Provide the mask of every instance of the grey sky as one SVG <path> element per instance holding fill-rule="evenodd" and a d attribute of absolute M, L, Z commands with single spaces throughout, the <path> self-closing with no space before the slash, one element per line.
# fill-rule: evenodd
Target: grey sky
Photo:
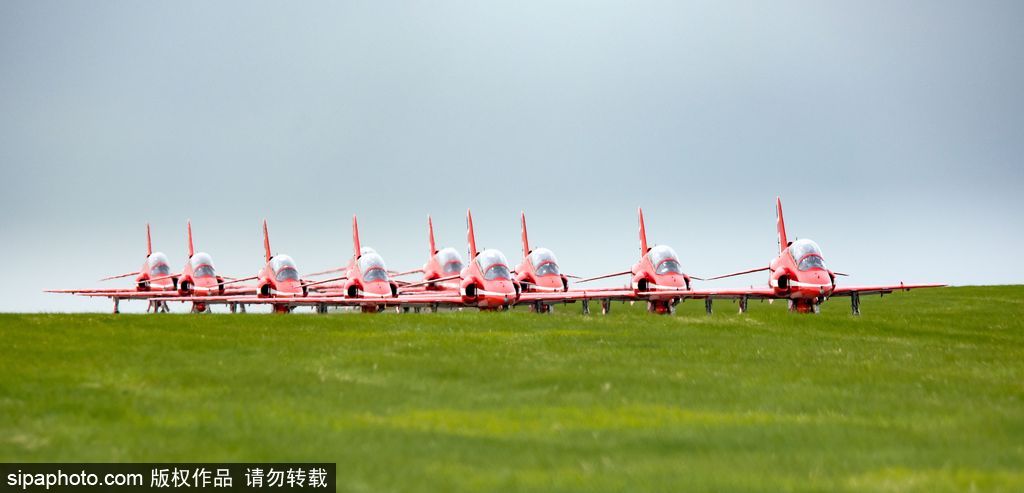
<path fill-rule="evenodd" d="M 766 264 L 775 252 L 773 197 L 783 195 L 790 235 L 818 240 L 831 267 L 854 274 L 849 282 L 942 281 L 964 284 L 1022 282 L 1024 107 L 1024 4 L 1017 2 L 326 2 L 6 2 L 0 3 L 0 226 L 5 264 L 0 311 L 107 310 L 110 303 L 41 293 L 44 287 L 89 287 L 104 275 L 135 270 L 144 258 L 144 222 L 152 222 L 155 246 L 169 255 L 176 270 L 184 260 L 184 221 L 193 219 L 198 249 L 209 251 L 225 275 L 251 275 L 261 266 L 260 219 L 268 217 L 275 251 L 291 254 L 306 272 L 341 264 L 351 253 L 349 218 L 359 213 L 364 243 L 378 249 L 393 269 L 414 268 L 425 261 L 425 217 L 433 213 L 440 243 L 465 248 L 464 212 L 473 207 L 480 245 L 501 248 L 513 263 L 519 261 L 518 210 L 526 209 L 534 243 L 554 249 L 565 271 L 589 276 L 628 267 L 637 255 L 635 207 L 645 207 L 650 241 L 675 246 L 688 273 L 712 274 Z M 758 274 L 714 285 L 764 283 Z"/>

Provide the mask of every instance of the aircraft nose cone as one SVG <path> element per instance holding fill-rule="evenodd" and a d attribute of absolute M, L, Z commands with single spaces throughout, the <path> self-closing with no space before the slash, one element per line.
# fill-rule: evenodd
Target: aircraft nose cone
<path fill-rule="evenodd" d="M 150 281 L 150 289 L 173 289 L 174 283 L 173 285 L 173 280 L 168 278 L 169 279 L 161 279 L 154 281 Z"/>
<path fill-rule="evenodd" d="M 685 289 L 686 285 L 685 279 L 682 275 L 674 274 L 665 274 L 658 277 L 658 284 L 665 287 L 674 288 Z"/>
<path fill-rule="evenodd" d="M 511 281 L 502 280 L 498 281 L 493 281 L 485 284 L 480 301 L 480 306 L 493 307 L 497 307 L 503 305 L 512 303 L 516 301 L 515 287 Z"/>
<path fill-rule="evenodd" d="M 371 295 L 384 296 L 391 296 L 391 288 L 389 283 L 379 281 L 377 282 L 370 282 L 365 284 L 363 291 L 367 294 Z"/>
<path fill-rule="evenodd" d="M 276 286 L 276 290 L 281 294 L 286 294 L 284 295 L 293 294 L 301 294 L 302 290 L 300 285 L 298 281 L 293 281 L 290 280 L 286 281 L 282 281 L 278 282 Z"/>
<path fill-rule="evenodd" d="M 194 285 L 197 287 L 213 287 L 217 285 L 217 281 L 216 278 L 208 277 L 202 277 L 194 279 Z"/>
<path fill-rule="evenodd" d="M 827 272 L 818 270 L 801 273 L 799 281 L 804 284 L 798 288 L 805 297 L 827 296 L 831 294 L 832 288 L 832 282 Z"/>
<path fill-rule="evenodd" d="M 541 287 L 553 289 L 559 289 L 563 287 L 561 277 L 554 275 L 548 275 L 536 279 L 536 284 Z"/>

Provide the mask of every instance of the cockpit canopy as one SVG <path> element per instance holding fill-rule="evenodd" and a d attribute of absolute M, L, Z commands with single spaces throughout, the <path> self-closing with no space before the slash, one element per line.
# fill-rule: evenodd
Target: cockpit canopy
<path fill-rule="evenodd" d="M 655 269 L 655 273 L 659 275 L 670 274 L 683 274 L 680 262 L 676 253 L 671 247 L 664 245 L 656 245 L 649 250 L 648 257 L 652 265 Z"/>
<path fill-rule="evenodd" d="M 459 274 L 463 268 L 463 261 L 458 251 L 450 247 L 442 249 L 435 254 L 435 258 L 442 269 L 443 273 L 451 275 Z"/>
<path fill-rule="evenodd" d="M 274 273 L 276 281 L 298 280 L 299 276 L 295 262 L 288 255 L 279 255 L 272 258 L 270 262 L 271 268 Z"/>
<path fill-rule="evenodd" d="M 801 239 L 791 243 L 789 247 L 789 252 L 791 256 L 796 263 L 799 270 L 804 271 L 816 268 L 827 270 L 820 248 L 814 241 L 807 239 Z"/>
<path fill-rule="evenodd" d="M 163 253 L 155 252 L 150 255 L 147 260 L 149 275 L 153 277 L 170 275 L 170 269 L 168 259 Z"/>
<path fill-rule="evenodd" d="M 200 252 L 193 255 L 190 261 L 191 269 L 192 267 L 193 277 L 215 277 L 215 271 L 211 256 L 205 253 Z"/>
<path fill-rule="evenodd" d="M 372 249 L 366 248 L 361 249 L 362 254 L 358 260 L 358 267 L 364 280 L 369 281 L 387 281 L 388 277 L 385 264 L 381 256 Z"/>
<path fill-rule="evenodd" d="M 476 260 L 486 280 L 511 280 L 511 274 L 508 267 L 508 263 L 505 257 L 500 251 L 492 249 L 486 249 L 479 253 Z"/>
<path fill-rule="evenodd" d="M 534 268 L 536 275 L 540 276 L 559 275 L 559 268 L 557 260 L 554 254 L 551 250 L 544 248 L 536 248 L 529 255 L 529 259 Z"/>

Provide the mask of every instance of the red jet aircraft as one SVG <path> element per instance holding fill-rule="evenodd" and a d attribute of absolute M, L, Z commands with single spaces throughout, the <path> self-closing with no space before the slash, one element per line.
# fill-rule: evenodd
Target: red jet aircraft
<path fill-rule="evenodd" d="M 836 277 L 848 275 L 832 271 L 826 266 L 820 249 L 816 243 L 808 239 L 800 239 L 790 243 L 787 237 L 780 198 L 777 198 L 776 207 L 779 255 L 767 266 L 709 278 L 711 280 L 764 271 L 769 271 L 768 287 L 764 288 L 714 290 L 709 299 L 707 306 L 710 313 L 710 298 L 732 298 L 740 300 L 740 311 L 745 312 L 748 298 L 787 300 L 791 311 L 802 313 L 818 313 L 821 303 L 830 297 L 847 296 L 851 297 L 851 308 L 854 315 L 859 315 L 860 294 L 888 294 L 894 291 L 946 286 L 942 284 L 915 284 L 848 286 L 837 285 Z"/>
<path fill-rule="evenodd" d="M 537 297 L 533 293 L 569 293 L 569 278 L 580 279 L 579 277 L 561 273 L 557 259 L 551 250 L 543 247 L 531 248 L 529 243 L 525 213 L 521 211 L 521 235 L 523 258 L 514 271 L 515 277 L 521 288 L 521 301 L 530 302 L 532 311 L 543 312 L 550 312 L 552 304 L 541 301 L 544 297 L 552 301 L 574 301 L 584 296 L 559 296 Z"/>
<path fill-rule="evenodd" d="M 415 283 L 403 283 L 400 287 L 400 292 L 407 293 L 429 291 L 442 291 L 446 290 L 457 291 L 459 287 L 458 276 L 464 268 L 464 263 L 462 257 L 455 248 L 447 247 L 437 250 L 431 216 L 428 215 L 428 240 L 429 254 L 428 259 L 422 268 L 393 274 L 394 277 L 403 276 L 408 274 L 423 273 L 423 281 Z M 442 277 L 447 280 L 441 281 Z"/>
<path fill-rule="evenodd" d="M 271 304 L 275 312 L 286 313 L 298 306 L 312 306 L 320 313 L 325 313 L 328 306 L 360 306 L 364 312 L 375 312 L 383 310 L 387 304 L 397 305 L 396 299 L 398 287 L 389 277 L 383 260 L 377 252 L 368 247 L 361 247 L 359 235 L 357 218 L 353 215 L 353 255 L 346 268 L 344 276 L 317 281 L 300 280 L 294 265 L 289 257 L 282 255 L 271 256 L 267 231 L 264 221 L 264 241 L 266 265 L 257 277 L 257 296 L 227 296 L 207 299 L 211 302 L 227 303 L 233 306 L 244 306 L 250 304 Z M 195 301 L 191 298 L 173 299 L 167 301 Z M 315 274 L 340 271 L 332 269 Z M 310 294 L 311 289 L 317 292 Z"/>
<path fill-rule="evenodd" d="M 302 301 L 302 304 L 316 304 L 320 313 L 326 311 L 326 306 L 336 305 L 347 306 L 359 305 L 365 313 L 381 311 L 389 304 L 395 305 L 399 287 L 397 283 L 391 280 L 383 258 L 373 248 L 361 246 L 357 217 L 352 215 L 353 254 L 344 270 L 346 275 L 335 278 L 308 283 L 318 293 Z M 339 268 L 311 274 L 316 275 L 339 271 Z"/>
<path fill-rule="evenodd" d="M 145 260 L 139 270 L 132 272 L 104 278 L 99 281 L 107 281 L 135 276 L 135 289 L 116 288 L 112 289 L 51 289 L 46 291 L 53 293 L 68 293 L 89 296 L 107 297 L 114 300 L 114 314 L 120 313 L 120 299 L 145 299 L 151 302 L 146 308 L 146 312 L 168 312 L 167 303 L 165 299 L 181 295 L 181 289 L 187 289 L 195 285 L 189 277 L 189 284 L 182 287 L 178 282 L 180 276 L 171 274 L 171 269 L 166 255 L 160 252 L 153 251 L 153 242 L 150 232 L 150 224 L 145 223 Z M 189 223 L 188 232 L 188 240 L 189 254 L 191 251 L 191 227 Z M 188 263 L 185 263 L 185 271 L 188 271 Z M 207 258 L 210 256 L 203 253 Z"/>
<path fill-rule="evenodd" d="M 561 273 L 557 259 L 552 251 L 544 247 L 531 248 L 529 244 L 525 213 L 521 211 L 521 235 L 523 258 L 515 270 L 515 280 L 520 283 L 523 292 L 564 292 L 568 290 L 569 276 Z"/>
<path fill-rule="evenodd" d="M 270 246 L 268 229 L 266 220 L 263 220 L 263 243 L 265 255 L 265 264 L 256 276 L 227 281 L 222 284 L 256 280 L 255 288 L 229 295 L 204 296 L 200 299 L 196 296 L 170 298 L 165 301 L 187 302 L 211 304 L 217 303 L 228 304 L 233 313 L 239 305 L 244 312 L 245 304 L 252 304 L 270 302 L 273 306 L 275 312 L 287 312 L 291 310 L 287 303 L 275 303 L 274 300 L 284 300 L 303 297 L 308 294 L 308 285 L 303 283 L 299 276 L 295 262 L 286 254 L 273 255 Z"/>
<path fill-rule="evenodd" d="M 694 291 L 691 287 L 691 279 L 704 280 L 683 272 L 678 256 L 672 248 L 666 245 L 648 246 L 642 209 L 638 208 L 640 251 L 640 257 L 630 270 L 600 276 L 581 280 L 579 283 L 631 274 L 630 289 L 601 289 L 588 291 L 588 298 L 602 299 L 602 312 L 607 313 L 610 308 L 610 300 L 623 300 L 627 301 L 644 300 L 648 302 L 648 310 L 653 313 L 666 314 L 673 313 L 675 305 L 686 298 L 703 298 L 707 295 L 702 291 Z"/>
<path fill-rule="evenodd" d="M 181 273 L 177 278 L 178 292 L 180 296 L 192 296 L 196 298 L 192 305 L 192 312 L 209 312 L 209 305 L 201 298 L 218 295 L 237 295 L 254 293 L 254 289 L 250 287 L 240 287 L 226 288 L 226 285 L 241 282 L 247 279 L 226 278 L 217 274 L 211 256 L 204 252 L 196 252 L 194 247 L 191 222 L 187 221 L 187 251 L 188 257 Z"/>
<path fill-rule="evenodd" d="M 458 280 L 458 292 L 446 291 L 426 291 L 401 295 L 399 301 L 404 306 L 428 305 L 473 306 L 487 310 L 507 309 L 518 301 L 521 287 L 512 277 L 508 262 L 503 254 L 495 249 L 485 249 L 481 251 L 477 249 L 471 211 L 467 210 L 467 235 L 470 263 L 457 274 L 438 277 L 427 277 L 439 274 L 438 270 L 454 265 L 458 256 L 439 259 L 439 252 L 434 254 L 424 268 L 425 280 L 418 283 L 409 284 L 402 288 L 403 292 L 417 286 L 434 286 L 434 289 L 442 283 Z M 433 247 L 432 223 L 430 224 L 431 251 Z"/>

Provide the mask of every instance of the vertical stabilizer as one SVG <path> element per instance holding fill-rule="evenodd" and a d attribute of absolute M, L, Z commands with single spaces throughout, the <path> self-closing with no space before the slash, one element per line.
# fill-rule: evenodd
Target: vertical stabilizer
<path fill-rule="evenodd" d="M 644 218 L 642 210 L 643 209 L 638 207 L 639 234 L 640 246 L 640 255 L 642 256 L 646 254 L 648 250 L 648 245 L 646 235 Z"/>
<path fill-rule="evenodd" d="M 269 262 L 272 257 L 268 231 L 267 222 L 265 218 L 263 221 L 263 242 L 265 254 L 265 261 Z"/>
<path fill-rule="evenodd" d="M 430 215 L 428 215 L 428 240 L 430 252 L 430 257 L 437 253 L 437 250 L 435 245 L 434 230 L 433 232 L 432 220 Z"/>
<path fill-rule="evenodd" d="M 475 240 L 475 235 L 471 211 L 467 208 L 467 230 L 468 250 L 469 260 L 472 261 L 477 255 L 477 248 Z"/>
<path fill-rule="evenodd" d="M 523 253 L 523 257 L 524 259 L 530 255 L 530 249 L 528 239 L 527 228 L 525 216 L 525 212 L 521 211 L 521 234 Z"/>
<path fill-rule="evenodd" d="M 190 219 L 187 222 L 187 255 L 190 260 L 194 254 L 194 247 L 192 231 Z"/>
<path fill-rule="evenodd" d="M 352 222 L 352 228 L 353 244 L 354 254 L 353 258 L 359 258 L 361 255 L 361 247 L 359 235 L 357 219 L 356 215 L 353 215 Z"/>
<path fill-rule="evenodd" d="M 150 230 L 150 225 L 147 221 L 146 228 L 146 239 L 147 251 L 146 250 L 147 259 L 152 253 L 152 246 Z"/>
<path fill-rule="evenodd" d="M 777 197 L 776 211 L 777 213 L 777 227 L 779 248 L 779 252 L 782 253 L 787 248 L 788 244 L 783 215 L 781 200 L 781 198 Z"/>

